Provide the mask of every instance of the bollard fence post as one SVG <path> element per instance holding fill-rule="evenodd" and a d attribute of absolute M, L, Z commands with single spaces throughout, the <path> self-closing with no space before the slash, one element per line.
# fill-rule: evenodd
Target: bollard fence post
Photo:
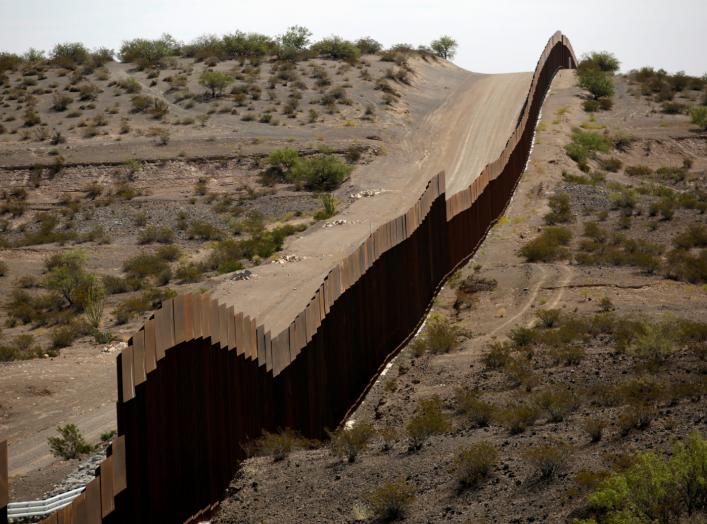
<path fill-rule="evenodd" d="M 0 524 L 8 524 L 8 518 L 9 490 L 8 477 L 8 465 L 7 442 L 3 440 L 0 444 Z"/>

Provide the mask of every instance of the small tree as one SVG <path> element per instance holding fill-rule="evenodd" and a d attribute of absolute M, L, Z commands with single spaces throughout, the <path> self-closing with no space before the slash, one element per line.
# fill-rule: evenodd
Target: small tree
<path fill-rule="evenodd" d="M 436 40 L 431 43 L 431 47 L 435 54 L 441 58 L 450 60 L 454 58 L 458 45 L 458 43 L 452 37 L 445 35 Z"/>
<path fill-rule="evenodd" d="M 82 251 L 68 251 L 53 255 L 46 260 L 45 265 L 47 272 L 45 279 L 45 286 L 60 293 L 70 306 L 82 311 L 86 305 L 89 291 L 94 284 L 95 277 L 84 270 L 84 265 L 86 257 Z"/>
<path fill-rule="evenodd" d="M 614 84 L 609 74 L 597 69 L 590 69 L 579 74 L 579 86 L 589 91 L 596 100 L 606 97 L 611 97 L 614 93 Z"/>
<path fill-rule="evenodd" d="M 199 84 L 211 90 L 211 96 L 215 97 L 217 93 L 221 95 L 224 89 L 233 82 L 233 78 L 228 74 L 218 71 L 207 70 L 202 73 L 199 80 Z"/>
<path fill-rule="evenodd" d="M 283 47 L 299 51 L 304 50 L 309 44 L 312 34 L 310 30 L 302 26 L 295 25 L 288 28 L 285 34 L 280 37 L 280 42 Z"/>
<path fill-rule="evenodd" d="M 91 452 L 94 448 L 85 441 L 76 425 L 72 424 L 57 427 L 58 436 L 54 437 L 49 437 L 48 441 L 51 452 L 56 456 L 66 459 L 71 459 L 76 458 L 83 454 Z"/>

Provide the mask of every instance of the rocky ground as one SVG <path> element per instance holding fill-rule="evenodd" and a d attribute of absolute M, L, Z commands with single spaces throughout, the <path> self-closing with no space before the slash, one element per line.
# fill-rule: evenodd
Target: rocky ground
<path fill-rule="evenodd" d="M 441 316 L 457 332 L 457 347 L 449 352 L 424 351 L 426 345 L 414 341 L 391 362 L 346 425 L 353 428 L 371 425 L 375 433 L 351 464 L 332 453 L 332 443 L 299 443 L 282 461 L 272 455 L 272 445 L 245 462 L 213 522 L 350 522 L 375 520 L 373 494 L 387 482 L 398 482 L 392 490 L 406 500 L 404 519 L 411 522 L 567 522 L 586 515 L 586 497 L 609 473 L 626 469 L 641 451 L 667 452 L 675 439 L 706 429 L 704 338 L 693 344 L 683 334 L 707 318 L 704 280 L 674 273 L 668 258 L 676 237 L 690 226 L 705 224 L 704 210 L 678 195 L 691 194 L 704 203 L 707 140 L 690 125 L 687 116 L 661 114 L 659 104 L 640 94 L 638 86 L 618 77 L 614 109 L 591 116 L 582 110 L 580 89 L 556 81 L 546 102 L 530 162 L 509 207 L 472 260 L 451 279 L 437 297 L 429 324 Z M 454 461 L 461 449 L 484 441 L 498 455 L 479 485 L 461 490 L 455 476 Z M 606 152 L 590 157 L 585 175 L 564 151 L 575 128 L 614 138 Z M 548 221 L 568 230 L 572 238 L 565 250 L 532 262 L 519 252 L 542 234 Z M 587 223 L 596 222 L 606 235 L 623 234 L 616 242 L 623 254 L 610 259 L 581 258 L 589 251 Z M 410 421 L 426 416 L 432 433 L 418 450 L 411 446 Z M 557 201 L 568 203 L 568 215 L 546 220 L 545 215 L 562 207 Z M 553 470 L 544 476 L 540 463 L 550 456 Z M 601 438 L 593 443 L 589 428 L 602 427 Z M 650 174 L 636 175 L 635 164 L 649 167 Z M 627 247 L 626 238 L 651 243 Z M 656 257 L 628 257 L 631 250 Z"/>

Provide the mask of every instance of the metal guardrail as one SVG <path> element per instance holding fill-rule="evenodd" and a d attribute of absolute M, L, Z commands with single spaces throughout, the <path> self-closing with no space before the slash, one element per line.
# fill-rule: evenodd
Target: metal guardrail
<path fill-rule="evenodd" d="M 85 487 L 80 487 L 54 496 L 43 500 L 16 502 L 10 502 L 7 507 L 8 515 L 9 519 L 18 518 L 40 516 L 46 515 L 64 507 L 70 504 L 78 495 L 84 491 Z"/>

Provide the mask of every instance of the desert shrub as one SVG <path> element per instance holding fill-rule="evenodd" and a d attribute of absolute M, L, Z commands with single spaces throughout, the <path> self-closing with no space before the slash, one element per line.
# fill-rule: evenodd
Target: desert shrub
<path fill-rule="evenodd" d="M 603 72 L 610 73 L 614 73 L 618 71 L 620 63 L 614 54 L 606 51 L 594 51 L 587 54 L 583 55 L 578 67 L 579 70 L 597 69 Z"/>
<path fill-rule="evenodd" d="M 309 190 L 320 191 L 331 191 L 336 189 L 348 176 L 353 168 L 334 155 L 328 154 L 320 154 L 313 157 L 296 161 L 288 174 L 288 178 L 298 186 L 302 186 Z"/>
<path fill-rule="evenodd" d="M 323 193 L 319 196 L 323 206 L 322 210 L 318 211 L 314 216 L 315 219 L 320 220 L 326 219 L 331 217 L 336 214 L 336 201 L 334 196 L 330 193 Z"/>
<path fill-rule="evenodd" d="M 119 54 L 121 61 L 126 62 L 132 62 L 138 65 L 142 69 L 159 66 L 166 57 L 176 54 L 179 50 L 179 46 L 175 40 L 169 34 L 164 34 L 160 39 L 154 40 L 142 39 L 140 38 L 123 42 L 120 49 Z"/>
<path fill-rule="evenodd" d="M 584 430 L 589 436 L 592 443 L 598 442 L 601 440 L 603 432 L 606 426 L 606 422 L 602 419 L 593 417 L 587 417 L 583 422 L 582 426 Z"/>
<path fill-rule="evenodd" d="M 643 332 L 637 336 L 631 348 L 631 353 L 638 359 L 650 368 L 655 368 L 665 363 L 675 350 L 674 346 L 673 327 L 667 323 L 655 325 L 646 325 Z"/>
<path fill-rule="evenodd" d="M 555 327 L 558 322 L 560 318 L 561 313 L 559 309 L 542 309 L 537 312 L 537 315 L 542 324 L 546 328 L 550 328 Z"/>
<path fill-rule="evenodd" d="M 87 443 L 76 425 L 71 424 L 57 427 L 58 436 L 48 438 L 48 444 L 53 455 L 68 460 L 76 458 L 82 455 L 93 451 L 94 447 Z"/>
<path fill-rule="evenodd" d="M 627 166 L 623 169 L 625 173 L 630 176 L 647 176 L 653 173 L 652 169 L 644 165 L 636 165 L 634 166 Z"/>
<path fill-rule="evenodd" d="M 382 45 L 377 41 L 370 37 L 364 37 L 359 39 L 355 42 L 355 46 L 360 50 L 361 54 L 375 54 L 379 53 L 382 49 Z"/>
<path fill-rule="evenodd" d="M 533 425 L 540 415 L 540 411 L 538 407 L 531 403 L 519 403 L 514 405 L 510 405 L 497 410 L 494 417 L 495 422 L 507 429 L 513 435 L 524 432 L 528 427 Z"/>
<path fill-rule="evenodd" d="M 691 122 L 696 125 L 702 130 L 707 130 L 707 106 L 694 106 L 690 111 Z"/>
<path fill-rule="evenodd" d="M 80 312 L 85 308 L 88 291 L 94 283 L 96 277 L 85 271 L 84 267 L 86 256 L 82 251 L 64 251 L 50 256 L 45 261 L 46 273 L 44 279 L 45 288 L 58 292 L 64 298 L 70 307 Z"/>
<path fill-rule="evenodd" d="M 406 425 L 406 430 L 409 440 L 411 450 L 419 450 L 429 437 L 433 435 L 446 432 L 449 428 L 449 423 L 442 410 L 442 401 L 437 395 L 427 399 L 421 399 L 418 403 L 417 409 L 415 415 L 410 419 Z"/>
<path fill-rule="evenodd" d="M 226 273 L 236 271 L 242 269 L 243 265 L 241 261 L 244 257 L 241 243 L 235 240 L 227 239 L 217 243 L 214 247 L 207 261 L 208 267 L 216 270 L 220 273 Z"/>
<path fill-rule="evenodd" d="M 177 260 L 181 255 L 181 250 L 178 246 L 171 244 L 159 246 L 155 252 L 156 256 L 164 260 L 172 262 Z"/>
<path fill-rule="evenodd" d="M 365 450 L 374 433 L 374 428 L 370 423 L 364 421 L 355 423 L 352 428 L 341 428 L 335 432 L 330 434 L 330 448 L 333 455 L 338 458 L 346 458 L 349 463 L 354 462 L 359 453 Z"/>
<path fill-rule="evenodd" d="M 546 227 L 539 236 L 524 245 L 519 252 L 521 256 L 525 257 L 528 262 L 536 262 L 540 261 L 547 262 L 569 257 L 569 251 L 566 247 L 569 243 L 572 237 L 572 233 L 569 229 L 562 227 Z"/>
<path fill-rule="evenodd" d="M 551 196 L 548 200 L 548 204 L 551 210 L 551 211 L 544 216 L 546 224 L 553 225 L 560 223 L 567 223 L 572 221 L 573 217 L 571 208 L 569 195 L 566 193 L 560 193 Z"/>
<path fill-rule="evenodd" d="M 78 336 L 75 327 L 71 325 L 66 325 L 62 326 L 58 326 L 52 331 L 51 336 L 52 348 L 59 349 L 70 346 Z"/>
<path fill-rule="evenodd" d="M 695 247 L 707 247 L 707 227 L 706 225 L 698 223 L 688 225 L 687 229 L 673 238 L 673 245 L 679 249 L 691 249 Z"/>
<path fill-rule="evenodd" d="M 235 80 L 229 75 L 220 71 L 205 70 L 201 75 L 199 79 L 199 83 L 211 91 L 211 96 L 221 95 L 225 88 Z"/>
<path fill-rule="evenodd" d="M 446 353 L 455 349 L 458 345 L 457 340 L 458 330 L 455 326 L 451 325 L 448 319 L 438 314 L 432 313 L 428 318 L 423 330 L 413 342 L 413 352 L 420 355 L 426 351 L 437 354 L 440 353 Z"/>
<path fill-rule="evenodd" d="M 566 444 L 559 442 L 552 445 L 544 445 L 533 447 L 527 450 L 524 455 L 525 459 L 533 469 L 535 474 L 539 480 L 548 481 L 555 477 L 564 467 L 568 461 L 570 447 Z"/>
<path fill-rule="evenodd" d="M 36 343 L 34 336 L 28 332 L 15 336 L 10 344 L 4 343 L 0 343 L 0 362 L 4 361 L 21 360 L 43 356 L 44 352 Z M 53 355 L 52 351 L 48 352 Z M 20 312 L 10 314 L 17 314 Z"/>
<path fill-rule="evenodd" d="M 598 161 L 600 169 L 610 172 L 618 172 L 621 168 L 623 164 L 619 158 L 613 157 L 601 158 Z"/>
<path fill-rule="evenodd" d="M 190 239 L 209 240 L 219 240 L 223 238 L 224 234 L 222 230 L 215 226 L 207 222 L 197 221 L 191 222 L 188 232 L 188 236 Z"/>
<path fill-rule="evenodd" d="M 310 47 L 311 51 L 319 56 L 336 60 L 343 60 L 353 62 L 359 58 L 361 51 L 354 43 L 343 39 L 337 36 L 335 36 L 318 41 Z"/>
<path fill-rule="evenodd" d="M 474 488 L 481 484 L 489 475 L 498 458 L 498 451 L 488 442 L 482 441 L 460 449 L 456 454 L 452 463 L 452 472 L 460 489 Z"/>
<path fill-rule="evenodd" d="M 170 244 L 174 242 L 175 238 L 175 232 L 168 226 L 153 226 L 148 227 L 139 234 L 138 240 L 138 244 L 142 245 L 155 243 Z"/>
<path fill-rule="evenodd" d="M 170 289 L 162 290 L 153 288 L 143 291 L 139 294 L 128 298 L 119 303 L 114 311 L 117 324 L 124 324 L 136 316 L 145 312 L 158 308 L 164 300 L 175 297 L 176 293 Z"/>
<path fill-rule="evenodd" d="M 707 250 L 703 249 L 698 253 L 692 254 L 689 250 L 675 249 L 668 253 L 667 262 L 665 266 L 666 274 L 669 278 L 680 280 L 692 283 L 702 283 L 707 282 Z"/>
<path fill-rule="evenodd" d="M 124 79 L 121 79 L 118 83 L 119 87 L 127 93 L 132 94 L 136 94 L 142 92 L 142 87 L 139 81 L 134 77 L 131 76 Z"/>
<path fill-rule="evenodd" d="M 55 93 L 52 98 L 52 103 L 51 107 L 55 112 L 61 112 L 66 110 L 73 100 L 70 96 L 61 94 Z"/>
<path fill-rule="evenodd" d="M 284 180 L 288 178 L 289 173 L 300 158 L 299 154 L 296 150 L 288 148 L 273 150 L 268 156 L 266 161 L 268 166 L 268 174 Z"/>
<path fill-rule="evenodd" d="M 623 472 L 615 473 L 601 484 L 599 488 L 588 496 L 589 512 L 600 522 L 678 522 L 689 521 L 707 506 L 707 485 L 704 481 L 707 458 L 707 443 L 702 435 L 695 431 L 687 437 L 686 442 L 674 444 L 672 455 L 668 457 L 663 457 L 650 453 L 641 453 L 630 467 Z"/>
<path fill-rule="evenodd" d="M 100 90 L 95 84 L 89 83 L 85 83 L 78 86 L 79 94 L 79 100 L 84 101 L 91 101 L 95 100 L 100 92 Z"/>
<path fill-rule="evenodd" d="M 62 44 L 57 44 L 52 50 L 50 54 L 50 59 L 53 64 L 70 69 L 71 69 L 84 64 L 89 60 L 89 51 L 82 43 L 64 43 Z"/>
<path fill-rule="evenodd" d="M 571 142 L 565 146 L 565 150 L 569 157 L 581 166 L 586 164 L 587 160 L 594 158 L 597 152 L 607 153 L 610 148 L 610 140 L 605 136 L 591 131 L 587 131 L 577 128 L 572 130 Z"/>
<path fill-rule="evenodd" d="M 579 73 L 578 78 L 578 82 L 579 86 L 588 91 L 595 100 L 601 100 L 613 96 L 615 89 L 611 76 L 603 71 L 592 69 Z"/>
<path fill-rule="evenodd" d="M 295 449 L 304 445 L 305 441 L 294 431 L 290 429 L 286 429 L 276 432 L 270 432 L 264 431 L 261 437 L 257 440 L 256 445 L 260 453 L 272 457 L 275 462 L 283 460 Z"/>
<path fill-rule="evenodd" d="M 122 268 L 125 273 L 131 277 L 142 278 L 150 276 L 157 276 L 170 267 L 167 262 L 156 254 L 151 254 L 142 252 L 124 261 Z"/>
<path fill-rule="evenodd" d="M 176 271 L 175 276 L 178 279 L 183 282 L 188 283 L 198 282 L 202 279 L 205 269 L 202 264 L 192 263 L 186 263 L 184 264 L 180 264 Z"/>
<path fill-rule="evenodd" d="M 492 419 L 494 412 L 494 406 L 479 399 L 476 391 L 463 387 L 459 387 L 455 392 L 455 401 L 457 412 L 461 414 L 475 427 L 484 427 L 488 425 Z"/>
<path fill-rule="evenodd" d="M 647 428 L 655 417 L 656 412 L 654 407 L 650 404 L 645 402 L 640 402 L 625 407 L 620 414 L 618 420 L 618 425 L 619 433 L 623 436 L 628 435 L 631 430 L 635 429 L 642 430 Z"/>
<path fill-rule="evenodd" d="M 575 394 L 570 390 L 558 387 L 552 387 L 536 393 L 533 397 L 532 400 L 535 405 L 546 414 L 550 422 L 560 422 L 578 407 L 579 402 Z"/>
<path fill-rule="evenodd" d="M 402 480 L 388 481 L 379 486 L 368 495 L 367 501 L 373 513 L 378 520 L 385 522 L 392 521 L 404 517 L 409 507 L 415 501 L 415 488 L 410 484 Z"/>
<path fill-rule="evenodd" d="M 101 279 L 102 285 L 106 293 L 111 295 L 114 294 L 124 293 L 132 290 L 132 288 L 127 280 L 123 278 L 110 275 L 104 275 Z"/>
<path fill-rule="evenodd" d="M 580 346 L 563 346 L 552 348 L 551 355 L 556 363 L 561 363 L 567 366 L 573 366 L 577 365 L 582 361 L 586 354 L 586 350 Z"/>
<path fill-rule="evenodd" d="M 506 366 L 506 364 L 511 360 L 511 351 L 512 347 L 508 344 L 497 342 L 495 342 L 490 345 L 489 351 L 483 356 L 482 361 L 487 369 L 500 369 Z"/>

